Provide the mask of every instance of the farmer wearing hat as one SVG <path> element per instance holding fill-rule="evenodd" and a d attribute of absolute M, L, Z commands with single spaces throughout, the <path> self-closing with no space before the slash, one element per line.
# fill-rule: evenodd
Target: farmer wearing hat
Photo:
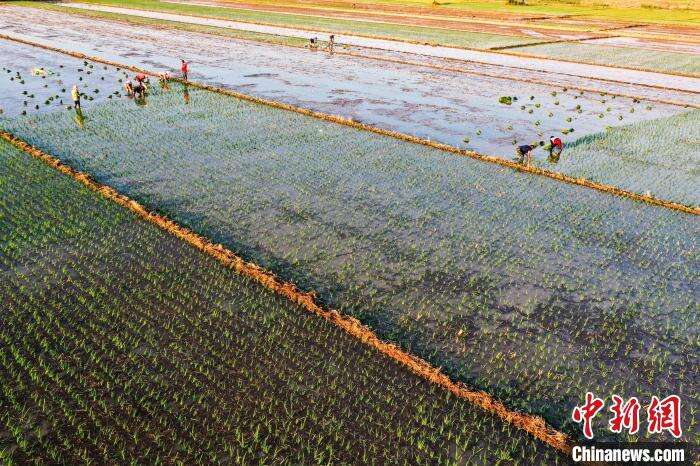
<path fill-rule="evenodd" d="M 138 73 L 135 77 L 136 84 L 133 88 L 134 94 L 139 98 L 144 98 L 147 88 L 146 86 L 149 80 L 147 76 L 143 73 Z"/>

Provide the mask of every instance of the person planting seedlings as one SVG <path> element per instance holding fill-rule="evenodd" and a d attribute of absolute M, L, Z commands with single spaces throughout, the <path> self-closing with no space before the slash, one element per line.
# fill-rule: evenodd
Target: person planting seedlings
<path fill-rule="evenodd" d="M 170 79 L 170 75 L 167 71 L 159 74 L 159 82 L 161 87 L 165 90 L 169 88 L 168 84 Z"/>
<path fill-rule="evenodd" d="M 188 79 L 188 72 L 189 62 L 188 62 L 183 59 L 181 59 L 181 71 L 183 80 L 187 81 Z"/>
<path fill-rule="evenodd" d="M 334 42 L 335 44 L 335 38 L 334 34 L 331 34 L 329 38 L 327 49 L 329 52 L 333 52 Z"/>
<path fill-rule="evenodd" d="M 519 163 L 524 163 L 529 166 L 531 162 L 531 154 L 533 150 L 538 146 L 534 145 L 521 145 L 516 148 L 516 157 Z"/>
<path fill-rule="evenodd" d="M 142 82 L 138 81 L 135 82 L 133 89 L 133 93 L 135 98 L 139 99 L 143 99 L 145 96 L 146 91 L 145 86 Z"/>
<path fill-rule="evenodd" d="M 309 48 L 312 50 L 317 50 L 318 48 L 318 41 L 316 37 L 313 37 L 309 39 Z"/>
<path fill-rule="evenodd" d="M 126 93 L 128 97 L 133 97 L 134 93 L 134 86 L 132 81 L 129 77 L 124 83 L 124 88 Z"/>
<path fill-rule="evenodd" d="M 143 99 L 145 96 L 147 89 L 147 84 L 149 80 L 147 76 L 144 73 L 140 73 L 135 76 L 136 83 L 133 89 L 134 93 L 138 98 Z"/>
<path fill-rule="evenodd" d="M 71 90 L 71 94 L 76 110 L 77 111 L 81 109 L 80 94 L 78 87 L 75 83 Z"/>
<path fill-rule="evenodd" d="M 550 161 L 554 160 L 558 161 L 560 157 L 563 150 L 563 141 L 559 138 L 554 136 L 550 136 L 549 155 Z"/>

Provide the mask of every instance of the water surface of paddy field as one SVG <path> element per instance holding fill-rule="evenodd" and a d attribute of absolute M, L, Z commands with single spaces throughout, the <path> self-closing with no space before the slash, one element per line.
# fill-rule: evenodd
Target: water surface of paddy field
<path fill-rule="evenodd" d="M 93 109 L 84 129 L 77 129 L 69 114 L 59 113 L 2 121 L 2 126 L 66 161 L 307 289 L 316 291 L 324 303 L 360 318 L 380 333 L 457 377 L 505 401 L 509 406 L 542 415 L 557 428 L 580 433 L 570 422 L 570 411 L 589 389 L 604 398 L 615 392 L 646 398 L 659 393 L 678 393 L 689 413 L 686 439 L 698 440 L 694 414 L 700 406 L 697 339 L 700 268 L 698 218 L 460 157 L 436 150 L 204 92 L 192 92 L 188 106 L 174 87 L 172 92 L 155 97 L 143 108 L 116 101 Z"/>
<path fill-rule="evenodd" d="M 82 104 L 87 108 L 112 99 L 126 98 L 123 85 L 128 76 L 133 77 L 134 73 L 108 66 L 75 58 L 10 41 L 0 40 L 0 108 L 4 117 L 66 110 L 72 104 L 71 89 L 74 84 L 78 86 L 81 93 Z"/>
<path fill-rule="evenodd" d="M 472 47 L 463 48 L 427 42 L 420 39 L 411 41 L 388 39 L 381 37 L 357 35 L 352 30 L 342 35 L 342 42 L 350 45 L 472 61 L 478 61 L 492 64 L 552 72 L 560 72 L 623 82 L 633 82 L 646 85 L 674 88 L 700 92 L 700 78 L 692 75 L 675 78 L 666 74 L 667 70 L 644 69 L 634 63 L 633 56 L 621 59 L 611 67 L 580 60 L 552 59 L 517 53 L 497 53 Z M 126 8 L 88 4 L 70 3 L 65 5 L 77 9 L 134 15 L 149 18 L 259 32 L 284 36 L 305 38 L 316 37 L 323 41 L 327 41 L 330 35 L 341 31 L 316 28 L 302 29 L 264 24 L 259 24 L 193 15 L 174 14 L 161 11 L 163 3 L 152 4 L 156 11 L 134 8 Z M 673 60 L 673 55 L 671 51 L 665 61 Z M 658 55 L 666 55 L 663 51 Z"/>
<path fill-rule="evenodd" d="M 252 94 L 351 118 L 355 120 L 508 159 L 514 157 L 514 145 L 527 144 L 548 139 L 550 135 L 558 136 L 575 148 L 580 138 L 634 122 L 642 122 L 689 111 L 681 107 L 595 93 L 456 72 L 430 69 L 347 56 L 330 56 L 289 47 L 290 56 L 280 61 L 280 49 L 268 44 L 240 41 L 215 45 L 216 37 L 199 34 L 182 39 L 181 48 L 191 44 L 190 53 L 197 49 L 199 62 L 191 75 L 195 79 Z M 638 193 L 650 192 L 656 197 L 692 205 L 700 204 L 693 184 L 696 177 L 692 167 L 697 161 L 697 146 L 685 137 L 693 133 L 693 126 L 679 126 L 674 139 L 649 145 L 630 146 L 622 157 L 615 149 L 591 153 L 566 151 L 562 159 L 553 162 L 542 148 L 534 152 L 534 163 L 547 169 L 612 185 Z M 175 68 L 174 59 L 182 50 L 173 50 L 169 56 L 155 50 L 164 36 L 164 31 L 132 29 L 116 24 L 110 34 L 125 28 L 127 35 L 93 46 L 102 56 L 158 70 Z M 66 68 L 71 70 L 83 62 L 71 57 L 11 41 L 0 40 L 0 50 L 7 46 L 9 55 L 16 54 L 24 62 L 60 66 L 61 57 L 66 57 Z M 691 166 L 669 165 L 671 169 L 655 171 L 656 147 L 684 151 Z M 9 116 L 20 114 L 25 97 L 14 82 L 13 93 L 5 96 L 15 104 L 6 109 Z M 498 102 L 505 89 L 520 96 L 509 105 Z M 118 82 L 107 79 L 108 94 Z M 649 127 L 668 125 L 662 118 L 659 123 L 649 122 Z M 638 173 L 648 173 L 656 178 L 648 180 Z M 124 49 L 112 45 L 124 41 Z M 147 32 L 157 39 L 151 43 Z"/>
<path fill-rule="evenodd" d="M 489 154 L 511 156 L 514 140 L 522 144 L 542 139 L 550 134 L 562 135 L 562 130 L 576 130 L 570 138 L 598 132 L 607 127 L 680 113 L 686 110 L 679 106 L 655 104 L 649 109 L 630 98 L 607 98 L 598 94 L 575 91 L 563 92 L 563 88 L 447 71 L 439 71 L 345 56 L 330 57 L 325 54 L 242 41 L 223 42 L 217 37 L 194 37 L 169 40 L 167 31 L 149 30 L 131 32 L 140 35 L 138 43 L 127 35 L 89 46 L 101 57 L 156 70 L 177 69 L 178 57 L 185 55 L 193 60 L 191 77 L 204 82 L 218 84 L 246 93 L 270 98 L 388 128 Z M 512 105 L 499 104 L 499 98 L 506 95 L 519 97 Z M 73 41 L 64 44 L 55 38 L 53 44 L 71 49 Z M 169 42 L 168 50 L 159 46 Z"/>
<path fill-rule="evenodd" d="M 80 17 L 92 19 L 91 28 L 100 28 L 100 36 L 128 35 L 138 42 L 141 34 L 133 34 L 123 28 L 125 23 L 132 27 L 156 27 L 170 29 L 172 38 L 192 32 L 263 42 L 277 46 L 283 45 L 306 46 L 309 40 L 231 29 L 201 26 L 186 23 L 145 18 L 138 16 L 67 8 L 61 4 L 31 3 L 32 9 L 20 8 L 5 9 L 0 16 L 0 21 L 14 36 L 32 34 L 26 37 L 38 42 L 59 37 L 76 49 L 89 54 L 97 52 L 84 45 L 98 42 L 97 38 L 89 35 L 81 26 L 84 22 Z M 632 96 L 657 102 L 677 103 L 700 107 L 700 94 L 696 93 L 588 78 L 549 71 L 530 70 L 489 64 L 481 62 L 473 62 L 371 48 L 357 47 L 344 44 L 335 48 L 335 54 L 344 53 L 388 61 L 399 61 L 417 66 L 435 67 L 491 77 L 505 78 L 548 85 Z M 50 33 L 44 28 L 28 28 L 26 24 L 38 8 L 47 11 L 64 13 L 60 15 L 48 14 L 42 18 L 50 27 Z M 194 50 L 200 42 L 208 44 L 212 39 L 209 35 L 189 36 Z M 158 45 L 165 49 L 168 45 L 167 41 Z M 71 21 L 65 21 L 65 14 L 71 15 Z M 149 43 L 140 45 L 148 48 Z M 188 55 L 183 48 L 181 53 Z M 20 1 L 19 5 L 28 5 Z M 150 36 L 150 41 L 157 40 Z"/>

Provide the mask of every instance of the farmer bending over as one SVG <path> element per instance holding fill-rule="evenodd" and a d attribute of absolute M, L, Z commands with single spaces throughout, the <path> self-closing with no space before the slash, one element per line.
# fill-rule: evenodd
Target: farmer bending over
<path fill-rule="evenodd" d="M 317 38 L 315 37 L 309 39 L 310 43 L 309 44 L 309 48 L 312 50 L 316 50 L 318 49 L 318 45 Z"/>
<path fill-rule="evenodd" d="M 141 82 L 137 80 L 137 81 L 133 88 L 134 96 L 141 99 L 145 97 L 145 91 L 146 93 L 145 85 Z"/>
<path fill-rule="evenodd" d="M 550 141 L 549 153 L 550 159 L 554 159 L 558 160 L 563 150 L 563 144 L 560 138 L 551 136 Z"/>
<path fill-rule="evenodd" d="M 168 90 L 169 88 L 168 84 L 170 79 L 170 74 L 167 72 L 163 72 L 159 74 L 159 83 L 161 87 L 165 90 Z"/>
<path fill-rule="evenodd" d="M 531 154 L 533 150 L 538 146 L 534 145 L 521 145 L 516 148 L 516 156 L 519 162 L 529 165 L 531 161 Z"/>
<path fill-rule="evenodd" d="M 331 34 L 329 38 L 328 47 L 327 47 L 329 52 L 333 52 L 333 50 L 335 38 L 334 34 Z"/>

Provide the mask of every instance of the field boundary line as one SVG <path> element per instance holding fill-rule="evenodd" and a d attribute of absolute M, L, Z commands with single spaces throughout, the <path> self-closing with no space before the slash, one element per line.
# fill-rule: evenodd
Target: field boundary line
<path fill-rule="evenodd" d="M 201 6 L 211 8 L 215 8 L 262 13 L 272 13 L 282 15 L 297 16 L 301 17 L 348 21 L 354 21 L 366 23 L 393 26 L 421 27 L 431 29 L 478 34 L 502 36 L 506 37 L 523 38 L 532 37 L 524 35 L 512 33 L 494 32 L 472 31 L 441 26 L 412 25 L 405 23 L 394 22 L 363 18 L 357 20 L 353 19 L 334 16 L 289 12 L 274 10 L 268 10 L 256 8 L 246 8 L 227 6 L 221 6 L 209 4 L 202 4 L 179 1 L 166 0 L 161 3 L 167 3 L 194 6 Z M 458 20 L 455 22 L 462 22 L 466 24 L 485 24 L 471 21 Z M 534 43 L 530 45 L 538 45 L 541 43 Z M 550 27 L 544 29 L 555 29 Z M 90 4 L 93 5 L 103 5 L 101 4 Z M 374 12 L 374 14 L 383 14 Z M 74 3 L 81 3 L 79 1 Z"/>
<path fill-rule="evenodd" d="M 499 46 L 491 47 L 484 50 L 490 51 L 503 52 L 501 51 L 525 47 L 529 46 L 548 45 L 561 43 L 574 42 L 581 40 L 579 39 L 553 39 L 549 41 L 544 41 L 528 44 L 519 44 L 503 46 Z M 607 36 L 597 37 L 598 38 L 612 38 L 617 36 L 609 36 L 605 35 Z"/>
<path fill-rule="evenodd" d="M 504 19 L 500 20 L 472 17 L 468 15 L 456 16 L 442 15 L 433 13 L 419 13 L 413 14 L 406 12 L 402 13 L 358 7 L 354 8 L 331 7 L 321 6 L 314 4 L 309 4 L 302 6 L 286 3 L 275 3 L 273 7 L 284 8 L 306 8 L 318 11 L 335 12 L 342 14 L 353 14 L 359 12 L 367 12 L 371 14 L 388 17 L 405 18 L 411 18 L 416 17 L 440 21 L 452 21 L 467 24 L 490 25 L 505 25 L 518 27 L 523 26 L 533 27 L 530 25 L 519 24 L 523 20 Z M 247 2 L 225 1 L 221 4 L 203 3 L 179 0 L 162 0 L 163 3 L 181 4 L 198 6 L 198 5 L 216 8 L 223 8 L 253 11 L 282 13 L 278 10 L 265 10 L 260 7 L 270 5 L 253 2 Z M 538 24 L 537 28 L 549 30 L 571 32 L 594 32 L 589 29 L 573 29 L 556 25 L 544 24 Z M 231 5 L 255 5 L 257 8 L 247 8 Z M 407 25 L 403 23 L 395 23 L 385 22 L 388 24 Z M 336 19 L 344 19 L 340 17 L 323 16 Z M 549 17 L 545 19 L 558 19 L 555 17 Z M 303 13 L 294 13 L 298 15 L 303 15 Z M 305 16 L 316 16 L 307 14 Z M 459 29 L 452 29 L 459 32 Z"/>
<path fill-rule="evenodd" d="M 339 55 L 347 55 L 370 59 L 431 68 L 463 73 L 537 84 L 574 89 L 597 93 L 604 92 L 600 90 L 574 86 L 565 86 L 535 79 L 525 79 L 466 70 L 423 63 L 362 54 L 357 52 L 348 52 L 336 49 L 332 52 Z M 143 26 L 145 24 L 136 22 L 134 18 L 157 21 L 161 24 L 146 23 L 144 27 L 177 27 L 172 24 L 196 26 L 198 24 L 164 19 L 156 19 L 142 16 L 108 12 L 98 10 L 69 7 L 58 3 L 47 11 L 66 11 L 72 14 L 87 17 L 95 17 L 95 14 L 115 15 L 120 18 L 102 18 L 108 21 L 121 22 Z M 695 91 L 674 88 L 598 77 L 586 77 L 575 74 L 558 72 L 559 75 L 605 82 L 694 94 L 700 94 Z M 606 94 L 665 104 L 694 108 L 700 108 L 700 104 L 696 104 L 644 97 L 636 95 L 610 92 L 605 92 Z M 252 41 L 258 43 L 275 43 L 290 47 L 305 49 L 308 47 L 286 43 L 282 40 L 268 41 L 252 38 L 238 38 L 213 32 L 201 32 L 193 31 L 201 34 L 216 35 L 244 41 Z M 519 70 L 525 70 L 511 65 L 497 65 L 477 60 L 466 60 L 433 56 L 434 59 L 470 63 L 481 64 Z M 273 38 L 298 38 L 261 32 L 255 32 L 255 34 L 264 35 Z M 206 26 L 210 28 L 230 31 L 249 32 L 244 30 L 217 26 Z M 369 46 L 352 46 L 359 49 L 391 51 Z M 488 52 L 492 49 L 470 49 L 482 52 Z M 536 73 L 548 73 L 545 71 L 524 69 Z M 0 33 L 0 38 L 4 37 L 13 40 L 18 40 Z M 662 73 L 658 71 L 641 69 L 635 71 L 642 71 Z M 512 47 L 526 47 L 534 44 L 523 44 Z M 556 60 L 545 56 L 538 56 L 537 58 Z M 599 65 L 593 63 L 571 62 L 584 64 Z M 562 42 L 573 42 L 578 41 L 571 39 Z M 35 9 L 46 9 L 36 5 Z M 426 45 L 425 43 L 415 42 L 415 44 Z M 422 56 L 431 57 L 430 55 L 418 54 Z M 337 45 L 342 48 L 342 43 Z M 142 10 L 157 12 L 152 10 Z"/>
<path fill-rule="evenodd" d="M 424 67 L 452 72 L 503 79 L 534 84 L 571 89 L 599 94 L 603 93 L 607 95 L 636 99 L 642 101 L 658 103 L 682 107 L 700 109 L 700 104 L 697 104 L 645 97 L 639 95 L 602 91 L 599 89 L 568 85 L 556 84 L 542 80 L 521 78 L 514 77 L 482 72 L 465 70 L 455 67 L 437 65 L 426 63 L 368 55 L 356 52 L 340 51 L 333 51 L 333 53 L 343 55 L 407 65 Z M 620 82 L 597 78 L 587 78 L 599 81 L 614 82 L 621 84 L 636 85 L 647 87 L 651 86 Z M 443 58 L 441 60 L 453 60 L 455 59 Z M 675 90 L 678 92 L 691 92 L 689 91 Z M 293 45 L 287 45 L 291 47 L 297 47 Z"/>
<path fill-rule="evenodd" d="M 293 105 L 253 96 L 228 89 L 194 81 L 185 81 L 180 78 L 171 78 L 171 80 L 189 85 L 196 88 L 202 89 L 254 103 L 289 111 L 326 121 L 398 139 L 481 161 L 495 164 L 524 173 L 528 173 L 542 176 L 559 181 L 592 189 L 652 205 L 695 215 L 700 215 L 700 206 L 690 206 L 675 202 L 657 198 L 650 195 L 637 193 L 614 186 L 589 180 L 585 178 L 578 178 L 534 166 L 530 166 L 499 157 L 486 155 L 419 137 L 362 123 L 351 119 L 299 107 Z M 16 38 L 0 34 L 0 39 L 7 39 L 68 55 L 78 58 L 146 74 L 157 77 L 158 73 L 135 66 L 119 63 L 101 58 Z"/>
<path fill-rule="evenodd" d="M 381 340 L 375 332 L 355 318 L 340 313 L 336 310 L 325 308 L 318 304 L 315 293 L 301 291 L 292 283 L 283 281 L 271 272 L 253 263 L 245 260 L 220 244 L 216 244 L 204 237 L 155 212 L 149 210 L 139 203 L 109 186 L 95 181 L 87 174 L 68 166 L 55 157 L 35 147 L 10 133 L 0 130 L 0 137 L 22 151 L 75 180 L 103 197 L 124 207 L 140 217 L 214 258 L 227 267 L 244 276 L 251 278 L 269 290 L 290 300 L 310 312 L 323 318 L 426 380 L 442 387 L 458 397 L 474 404 L 504 421 L 523 430 L 559 451 L 569 455 L 572 447 L 571 439 L 565 434 L 546 424 L 543 418 L 511 410 L 486 392 L 472 390 L 461 382 L 454 382 L 438 368 L 432 366 L 424 360 L 403 350 L 394 344 Z"/>
<path fill-rule="evenodd" d="M 591 65 L 617 69 L 669 75 L 692 78 L 700 78 L 700 74 L 669 71 L 662 71 L 638 67 L 620 66 L 582 61 L 555 58 L 539 55 L 504 51 L 500 50 L 480 49 L 472 47 L 433 43 L 415 40 L 404 40 L 386 36 L 341 32 L 319 28 L 311 28 L 300 26 L 289 26 L 277 24 L 244 20 L 237 20 L 219 17 L 191 14 L 172 13 L 165 11 L 140 8 L 128 8 L 99 4 L 86 4 L 114 8 L 120 8 L 144 11 L 154 13 L 176 14 L 185 17 L 189 16 L 198 18 L 219 20 L 244 23 L 256 25 L 294 29 L 310 32 L 320 32 L 328 34 L 346 35 L 370 39 L 374 39 L 437 47 L 443 47 L 452 49 L 491 53 L 527 58 L 533 58 L 567 63 Z M 69 8 L 80 10 L 80 7 L 66 6 L 72 3 L 80 4 L 80 1 L 70 1 L 61 6 Z M 647 85 L 645 86 L 673 90 L 682 90 L 661 86 Z M 84 8 L 89 11 L 102 11 L 97 8 Z M 636 83 L 628 83 L 632 84 L 645 85 Z M 523 43 L 523 47 L 528 46 Z M 571 75 L 580 77 L 580 75 Z M 475 62 L 479 61 L 467 60 Z"/>

